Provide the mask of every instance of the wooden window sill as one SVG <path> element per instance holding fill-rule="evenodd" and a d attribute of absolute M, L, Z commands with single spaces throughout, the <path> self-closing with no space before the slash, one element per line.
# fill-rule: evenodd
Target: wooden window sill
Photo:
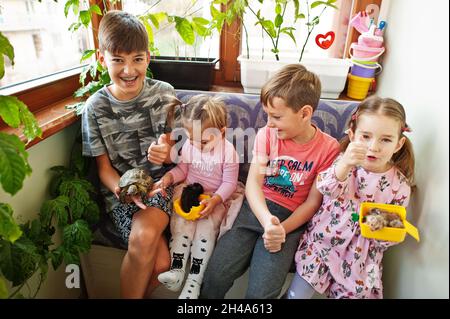
<path fill-rule="evenodd" d="M 76 122 L 78 118 L 74 111 L 66 108 L 67 105 L 75 103 L 80 101 L 72 97 L 69 97 L 46 107 L 34 113 L 35 117 L 38 122 L 38 124 L 42 130 L 42 138 L 36 138 L 25 146 L 28 148 L 40 142 Z M 26 137 L 22 133 L 21 128 L 17 129 L 7 127 L 4 123 L 0 123 L 0 131 L 10 134 L 17 134 L 22 141 L 26 142 Z"/>

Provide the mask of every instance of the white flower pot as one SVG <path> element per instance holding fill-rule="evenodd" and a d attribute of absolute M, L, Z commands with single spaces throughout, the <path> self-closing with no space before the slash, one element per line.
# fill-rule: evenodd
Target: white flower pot
<path fill-rule="evenodd" d="M 308 69 L 318 75 L 321 81 L 322 89 L 321 98 L 337 99 L 344 89 L 349 69 L 351 65 L 349 61 L 344 59 L 326 58 L 320 59 L 305 59 L 300 63 Z M 257 58 L 252 58 L 248 59 L 242 55 L 237 58 L 241 65 L 241 82 L 245 93 L 250 93 L 259 94 L 262 87 L 271 76 L 282 67 L 288 64 L 298 63 L 297 59 L 283 59 L 283 61 L 277 61 L 273 59 L 262 60 Z"/>

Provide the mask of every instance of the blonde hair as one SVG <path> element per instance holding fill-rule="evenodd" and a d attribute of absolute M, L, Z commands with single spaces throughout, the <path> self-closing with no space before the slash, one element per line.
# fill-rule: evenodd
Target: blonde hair
<path fill-rule="evenodd" d="M 286 102 L 287 106 L 292 109 L 296 114 L 304 105 L 310 105 L 315 110 L 319 102 L 321 91 L 321 83 L 319 77 L 315 74 L 307 70 L 303 65 L 297 64 L 290 64 L 282 68 L 273 76 L 269 80 L 263 87 L 261 91 L 260 100 L 263 105 L 272 104 L 274 98 L 277 97 L 281 98 Z"/>
<path fill-rule="evenodd" d="M 167 99 L 170 108 L 177 106 L 179 106 L 181 111 L 181 117 L 184 122 L 192 122 L 199 119 L 203 125 L 207 123 L 215 128 L 221 129 L 227 126 L 227 120 L 228 118 L 225 104 L 220 97 L 214 97 L 204 94 L 192 96 L 187 103 L 183 104 L 180 100 L 173 96 L 166 96 L 166 101 Z"/>
<path fill-rule="evenodd" d="M 107 51 L 113 54 L 122 53 L 126 53 L 146 51 L 148 50 L 148 34 L 143 24 L 133 15 L 124 11 L 112 10 L 104 15 L 100 22 L 98 35 L 99 45 L 99 49 L 101 53 Z"/>
<path fill-rule="evenodd" d="M 400 123 L 399 134 L 399 139 L 405 136 L 405 142 L 400 150 L 393 154 L 392 159 L 391 159 L 393 163 L 407 179 L 410 185 L 414 186 L 414 173 L 415 159 L 412 144 L 408 137 L 404 135 L 404 132 L 410 130 L 406 122 L 406 114 L 402 105 L 393 99 L 387 98 L 381 98 L 377 96 L 371 96 L 360 103 L 356 110 L 353 114 L 348 124 L 348 127 L 354 134 L 357 127 L 359 116 L 363 114 L 378 114 L 386 116 L 398 121 Z M 341 150 L 345 151 L 350 142 L 348 135 L 346 135 L 341 141 Z"/>

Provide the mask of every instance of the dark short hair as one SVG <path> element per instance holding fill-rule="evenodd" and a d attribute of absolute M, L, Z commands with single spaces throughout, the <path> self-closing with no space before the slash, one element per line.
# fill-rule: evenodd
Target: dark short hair
<path fill-rule="evenodd" d="M 127 53 L 143 51 L 148 51 L 148 35 L 144 25 L 139 20 L 136 16 L 126 12 L 117 10 L 112 10 L 104 15 L 100 22 L 98 35 L 100 52 L 104 53 L 106 51 L 113 53 Z"/>
<path fill-rule="evenodd" d="M 260 98 L 262 105 L 272 104 L 275 97 L 281 98 L 286 102 L 287 106 L 297 113 L 304 105 L 310 105 L 315 110 L 319 102 L 321 91 L 321 83 L 319 78 L 315 73 L 308 71 L 302 64 L 289 64 L 280 69 L 277 73 L 274 74 L 262 88 Z"/>

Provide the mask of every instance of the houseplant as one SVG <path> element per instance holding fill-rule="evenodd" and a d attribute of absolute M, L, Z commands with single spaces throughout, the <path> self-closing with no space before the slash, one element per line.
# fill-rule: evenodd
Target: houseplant
<path fill-rule="evenodd" d="M 93 188 L 82 176 L 85 169 L 79 150 L 73 150 L 70 168 L 58 167 L 51 168 L 56 174 L 51 186 L 51 192 L 52 198 L 44 202 L 37 218 L 18 224 L 13 216 L 13 210 L 10 204 L 0 202 L 0 298 L 26 297 L 21 294 L 22 289 L 35 274 L 40 277 L 35 291 L 29 290 L 29 297 L 35 297 L 47 276 L 50 260 L 55 271 L 64 261 L 68 264 L 79 263 L 79 253 L 89 250 L 92 236 L 88 224 L 97 222 L 98 214 L 98 208 L 96 204 L 90 197 L 90 192 Z M 0 184 L 5 192 L 14 195 L 21 189 L 26 176 L 31 174 L 32 170 L 27 160 L 28 156 L 25 145 L 17 135 L 0 132 Z M 0 117 L 8 127 L 17 128 L 21 125 L 23 134 L 28 141 L 41 136 L 42 132 L 36 120 L 25 104 L 13 96 L 0 96 Z M 7 38 L 0 31 L 0 78 L 4 77 L 4 55 L 14 64 L 14 49 Z M 53 238 L 56 230 L 62 231 L 62 242 L 58 245 L 54 245 Z"/>
<path fill-rule="evenodd" d="M 307 69 L 316 73 L 322 81 L 322 98 L 337 98 L 344 88 L 349 67 L 348 61 L 341 59 L 324 58 L 318 59 L 304 58 L 303 55 L 313 30 L 320 22 L 320 17 L 327 8 L 338 9 L 335 5 L 336 0 L 316 1 L 310 3 L 306 0 L 304 4 L 297 0 L 273 0 L 273 11 L 265 14 L 261 11 L 264 0 L 253 1 L 243 0 L 234 1 L 224 0 L 214 0 L 211 5 L 227 4 L 227 10 L 224 14 L 226 23 L 231 23 L 234 19 L 239 18 L 243 21 L 244 14 L 248 14 L 256 18 L 256 24 L 261 26 L 261 33 L 263 37 L 268 37 L 272 45 L 270 58 L 262 49 L 261 55 L 250 54 L 247 41 L 246 49 L 238 58 L 241 65 L 241 82 L 246 93 L 259 93 L 261 88 L 271 75 L 283 66 L 292 63 L 302 63 Z M 298 58 L 280 56 L 280 41 L 281 37 L 286 37 L 292 41 L 295 46 L 300 45 Z M 307 28 L 307 33 L 302 42 L 294 36 L 294 32 L 303 20 Z M 248 37 L 245 24 L 243 24 L 245 39 Z M 291 15 L 291 23 L 287 22 L 287 15 Z"/>

